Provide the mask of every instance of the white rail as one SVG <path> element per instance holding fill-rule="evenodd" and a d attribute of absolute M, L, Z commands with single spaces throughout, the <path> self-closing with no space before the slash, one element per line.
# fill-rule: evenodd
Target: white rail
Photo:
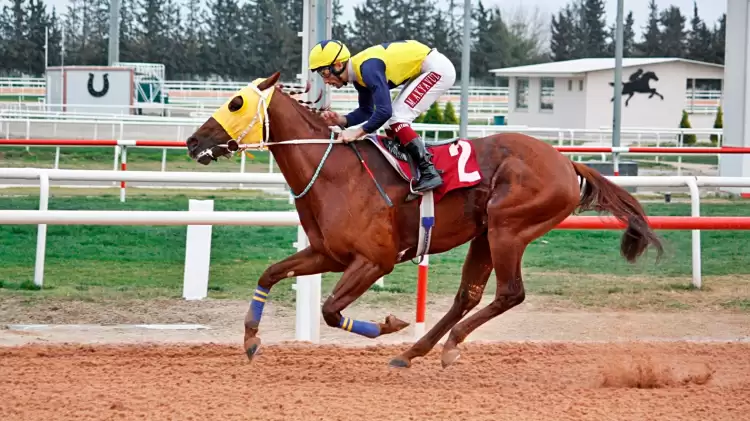
<path fill-rule="evenodd" d="M 178 109 L 184 110 L 194 108 L 201 109 L 205 106 L 215 106 L 226 100 L 227 96 L 246 85 L 247 81 L 164 81 L 163 90 L 170 103 L 165 105 L 154 103 L 139 103 L 133 108 L 155 108 L 162 109 L 168 114 Z M 473 119 L 490 119 L 495 115 L 507 113 L 510 95 L 509 87 L 487 86 L 471 86 L 469 90 L 469 117 Z M 22 97 L 37 98 L 42 102 L 46 91 L 46 82 L 44 78 L 0 78 L 0 96 L 19 96 L 19 104 Z M 718 90 L 701 90 L 685 89 L 685 108 L 690 114 L 701 113 L 714 113 L 723 100 L 723 92 Z M 349 86 L 331 91 L 331 107 L 338 111 L 352 109 L 357 106 L 355 89 Z M 440 103 L 452 102 L 458 114 L 460 110 L 460 87 L 454 86 L 439 99 Z M 285 83 L 284 85 L 296 88 L 300 87 L 300 83 Z M 546 95 L 553 101 L 554 96 Z"/>
<path fill-rule="evenodd" d="M 69 115 L 61 116 L 56 113 L 25 113 L 5 110 L 0 112 L 0 129 L 6 139 L 17 138 L 66 138 L 89 139 L 114 138 L 119 139 L 183 140 L 205 122 L 205 118 L 183 117 L 124 116 L 108 115 Z M 541 127 L 532 127 L 521 125 L 484 125 L 472 124 L 467 127 L 467 136 L 472 137 L 508 132 L 518 132 L 556 141 L 561 146 L 566 143 L 572 146 L 576 142 L 604 144 L 612 139 L 612 129 L 604 127 L 596 129 Z M 688 134 L 694 134 L 707 141 L 712 134 L 718 136 L 720 145 L 723 139 L 723 129 L 641 128 L 623 127 L 621 131 L 622 144 L 641 144 L 645 142 L 654 142 L 657 146 L 669 142 L 681 143 L 681 139 Z M 426 139 L 438 139 L 442 135 L 458 136 L 460 129 L 459 124 L 430 124 L 418 123 L 411 126 Z"/>

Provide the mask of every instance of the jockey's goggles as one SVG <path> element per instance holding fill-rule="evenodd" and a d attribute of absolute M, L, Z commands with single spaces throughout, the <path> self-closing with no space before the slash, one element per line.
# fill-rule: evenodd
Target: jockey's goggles
<path fill-rule="evenodd" d="M 343 49 L 343 45 L 341 45 L 338 52 L 329 65 L 321 67 L 315 70 L 321 77 L 326 78 L 330 77 L 332 75 L 339 76 L 344 70 L 344 68 L 337 72 L 333 67 L 337 60 Z"/>

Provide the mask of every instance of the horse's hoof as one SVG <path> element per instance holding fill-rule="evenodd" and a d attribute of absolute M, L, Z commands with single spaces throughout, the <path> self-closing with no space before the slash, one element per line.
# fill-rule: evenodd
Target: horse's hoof
<path fill-rule="evenodd" d="M 412 363 L 408 360 L 404 358 L 399 356 L 394 358 L 389 362 L 389 366 L 393 368 L 410 368 Z"/>
<path fill-rule="evenodd" d="M 244 344 L 245 352 L 251 362 L 254 356 L 258 355 L 261 343 L 260 337 L 251 337 L 246 340 Z"/>
<path fill-rule="evenodd" d="M 441 361 L 442 366 L 444 369 L 453 364 L 460 358 L 460 351 L 456 348 L 445 351 L 442 356 Z"/>
<path fill-rule="evenodd" d="M 404 321 L 403 321 L 392 315 L 386 317 L 385 325 L 381 327 L 381 334 L 392 333 L 402 330 L 410 325 Z"/>

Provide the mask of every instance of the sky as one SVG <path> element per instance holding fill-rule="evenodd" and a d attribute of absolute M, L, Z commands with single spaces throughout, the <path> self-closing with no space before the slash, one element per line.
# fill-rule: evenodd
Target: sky
<path fill-rule="evenodd" d="M 485 6 L 498 6 L 503 10 L 512 10 L 522 5 L 530 11 L 537 7 L 541 13 L 545 15 L 545 22 L 549 22 L 550 16 L 566 5 L 571 0 L 482 0 Z M 726 12 L 727 4 L 726 0 L 696 0 L 700 16 L 712 27 L 721 15 Z M 625 5 L 625 15 L 632 9 L 635 22 L 635 31 L 638 37 L 642 28 L 646 26 L 648 15 L 648 6 L 649 0 L 626 0 Z M 693 7 L 693 0 L 655 0 L 660 10 L 672 5 L 678 6 L 684 14 L 688 16 L 688 26 Z M 607 23 L 612 24 L 616 16 L 617 1 L 612 0 L 605 0 Z M 343 0 L 345 19 L 350 20 L 354 17 L 353 7 L 364 0 Z M 47 4 L 56 7 L 59 12 L 65 12 L 69 0 L 46 0 Z M 447 5 L 448 0 L 437 0 L 442 6 Z M 479 0 L 472 0 L 472 4 L 477 4 Z M 457 0 L 458 4 L 462 4 L 462 0 Z"/>

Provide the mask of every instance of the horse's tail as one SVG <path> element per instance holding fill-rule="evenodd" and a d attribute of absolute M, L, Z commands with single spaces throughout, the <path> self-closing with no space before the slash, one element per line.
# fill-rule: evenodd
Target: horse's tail
<path fill-rule="evenodd" d="M 621 253 L 630 263 L 634 262 L 646 249 L 650 245 L 656 247 L 658 252 L 657 261 L 663 253 L 663 247 L 660 239 L 654 231 L 648 225 L 645 212 L 637 199 L 621 187 L 613 183 L 595 170 L 580 163 L 572 162 L 576 172 L 582 179 L 582 193 L 578 211 L 594 210 L 598 212 L 608 211 L 619 220 L 628 225 L 621 241 Z"/>

